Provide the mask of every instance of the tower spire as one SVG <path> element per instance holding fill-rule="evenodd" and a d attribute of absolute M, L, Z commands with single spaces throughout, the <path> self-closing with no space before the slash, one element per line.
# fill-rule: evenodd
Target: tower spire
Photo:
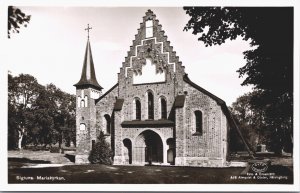
<path fill-rule="evenodd" d="M 95 73 L 95 70 L 92 55 L 91 48 L 89 38 L 89 30 L 91 29 L 88 23 L 88 27 L 84 30 L 87 30 L 88 32 L 88 37 L 85 54 L 82 71 L 81 78 L 78 83 L 77 82 L 74 86 L 77 88 L 80 87 L 92 87 L 98 90 L 102 90 L 103 89 L 99 84 L 97 81 Z"/>

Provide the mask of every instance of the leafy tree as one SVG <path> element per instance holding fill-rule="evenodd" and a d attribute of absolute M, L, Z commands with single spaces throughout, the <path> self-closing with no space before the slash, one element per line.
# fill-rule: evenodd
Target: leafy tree
<path fill-rule="evenodd" d="M 69 146 L 71 141 L 75 142 L 74 141 L 76 124 L 75 117 L 76 105 L 75 107 L 76 100 L 74 95 L 71 95 L 62 91 L 54 85 L 53 84 L 49 84 L 46 88 L 50 99 L 48 99 L 54 101 L 55 105 L 54 113 L 53 117 L 54 123 L 54 128 L 56 135 L 54 136 L 56 142 L 57 140 L 59 144 L 59 148 L 60 148 L 64 140 L 68 147 Z"/>
<path fill-rule="evenodd" d="M 106 142 L 105 137 L 103 132 L 101 131 L 99 136 L 98 139 L 98 140 L 92 149 L 88 158 L 90 162 L 94 164 L 96 163 L 101 164 L 110 165 L 112 164 L 112 160 L 111 158 L 113 154 L 109 144 Z"/>
<path fill-rule="evenodd" d="M 71 95 L 62 91 L 53 84 L 46 85 L 46 87 L 40 85 L 33 76 L 26 74 L 21 74 L 15 77 L 8 73 L 8 145 L 9 149 L 16 148 L 22 149 L 26 144 L 33 144 L 36 146 L 43 143 L 45 147 L 58 142 L 59 146 L 64 142 L 69 146 L 71 142 L 75 143 L 76 138 L 75 127 L 76 129 L 75 112 L 76 107 L 75 104 L 76 99 L 74 95 Z"/>
<path fill-rule="evenodd" d="M 74 95 L 66 94 L 68 93 L 63 93 L 63 99 L 59 109 L 60 116 L 64 118 L 62 122 L 60 122 L 62 126 L 62 134 L 65 141 L 65 145 L 69 147 L 72 141 L 74 145 L 75 143 L 76 145 L 76 117 L 76 99 Z"/>
<path fill-rule="evenodd" d="M 33 105 L 34 115 L 35 122 L 40 131 L 39 133 L 40 141 L 45 147 L 52 144 L 53 136 L 55 134 L 54 129 L 54 120 L 53 120 L 55 109 L 55 103 L 48 94 L 47 90 L 45 89 L 41 91 L 39 96 L 36 100 L 35 104 Z"/>
<path fill-rule="evenodd" d="M 29 23 L 31 16 L 24 13 L 18 8 L 13 6 L 9 6 L 8 9 L 8 38 L 12 37 L 11 36 L 11 32 L 15 33 L 15 32 L 19 33 L 20 26 L 28 27 L 27 26 L 28 22 Z"/>
<path fill-rule="evenodd" d="M 17 126 L 18 118 L 16 108 L 14 108 L 14 106 L 9 103 L 8 106 L 8 149 L 13 149 L 17 148 L 18 136 L 18 124 Z"/>
<path fill-rule="evenodd" d="M 191 17 L 183 30 L 191 30 L 194 35 L 200 35 L 198 40 L 203 42 L 206 46 L 219 45 L 223 44 L 227 40 L 232 40 L 240 36 L 245 40 L 250 40 L 250 45 L 254 48 L 244 52 L 244 56 L 247 61 L 246 65 L 241 68 L 237 71 L 240 77 L 246 77 L 241 85 L 254 85 L 254 90 L 258 92 L 254 100 L 257 107 L 260 106 L 260 109 L 264 109 L 265 120 L 267 124 L 273 127 L 273 134 L 269 137 L 279 146 L 274 149 L 279 153 L 283 147 L 293 139 L 293 127 L 292 123 L 293 117 L 293 8 L 281 7 L 264 8 L 252 7 L 190 7 L 183 7 L 187 14 Z M 283 139 L 283 134 L 290 137 Z"/>
<path fill-rule="evenodd" d="M 21 74 L 15 77 L 8 73 L 8 148 L 17 148 L 21 149 L 25 144 L 33 144 L 36 146 L 43 143 L 45 147 L 58 142 L 60 147 L 64 140 L 70 146 L 71 141 L 75 142 L 76 135 L 75 130 L 76 126 L 75 115 L 75 96 L 62 91 L 52 84 L 46 85 L 46 87 L 39 85 L 37 81 L 33 76 Z"/>
<path fill-rule="evenodd" d="M 58 143 L 60 149 L 63 141 L 68 141 L 68 145 L 75 137 L 75 122 L 75 108 L 74 101 L 75 97 L 62 91 L 53 84 L 47 84 L 44 90 L 42 90 L 33 107 L 35 114 L 35 119 L 34 123 L 36 123 L 34 128 L 38 128 L 39 132 L 40 143 L 44 144 L 45 147 L 52 144 Z"/>
<path fill-rule="evenodd" d="M 230 109 L 231 113 L 239 127 L 243 135 L 254 150 L 257 150 L 257 145 L 262 143 L 267 144 L 268 142 L 265 137 L 266 135 L 268 126 L 264 119 L 265 117 L 264 113 L 264 109 L 260 109 L 260 108 L 252 104 L 252 97 L 259 93 L 255 92 L 250 92 L 245 94 L 237 99 L 232 105 Z M 231 144 L 231 150 L 242 150 L 243 145 L 239 137 L 234 134 L 236 133 L 231 133 L 232 137 Z"/>
<path fill-rule="evenodd" d="M 22 141 L 28 130 L 29 125 L 30 125 L 28 117 L 31 114 L 30 109 L 36 98 L 37 98 L 42 87 L 33 76 L 26 74 L 21 74 L 16 77 L 11 76 L 13 75 L 8 74 L 8 114 L 9 114 L 8 121 L 8 125 L 9 133 L 14 135 L 17 134 L 17 148 L 22 149 Z"/>

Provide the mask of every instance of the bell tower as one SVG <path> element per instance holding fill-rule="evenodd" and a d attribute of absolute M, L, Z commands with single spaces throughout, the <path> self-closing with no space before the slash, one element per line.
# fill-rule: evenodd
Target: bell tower
<path fill-rule="evenodd" d="M 96 140 L 96 114 L 95 99 L 99 98 L 102 93 L 101 90 L 103 89 L 98 83 L 96 78 L 94 65 L 92 55 L 90 42 L 89 37 L 89 29 L 93 29 L 88 26 L 86 29 L 88 33 L 88 37 L 84 59 L 81 77 L 78 83 L 75 84 L 76 90 L 76 150 L 75 163 L 88 163 L 88 157 L 93 145 Z"/>

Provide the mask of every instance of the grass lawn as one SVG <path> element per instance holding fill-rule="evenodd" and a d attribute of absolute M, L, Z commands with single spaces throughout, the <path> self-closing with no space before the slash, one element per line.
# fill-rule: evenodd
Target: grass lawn
<path fill-rule="evenodd" d="M 289 184 L 293 183 L 292 167 L 276 165 L 271 165 L 266 173 L 275 173 L 276 177 L 285 176 L 284 179 L 263 179 L 265 177 L 247 179 L 247 176 L 241 176 L 241 172 L 246 168 L 212 168 L 159 166 L 117 166 L 95 165 L 75 165 L 74 163 L 66 161 L 63 154 L 52 154 L 43 152 L 35 152 L 31 153 L 27 152 L 23 153 L 23 156 L 16 156 L 21 154 L 11 152 L 9 155 L 9 171 L 8 182 L 12 183 L 93 183 L 142 184 L 161 184 L 159 183 L 170 184 L 176 183 L 183 184 L 237 184 L 241 183 L 254 184 L 260 183 L 277 184 Z M 57 166 L 58 162 L 57 160 L 64 160 L 67 165 Z M 41 168 L 34 168 L 37 164 L 45 166 Z"/>

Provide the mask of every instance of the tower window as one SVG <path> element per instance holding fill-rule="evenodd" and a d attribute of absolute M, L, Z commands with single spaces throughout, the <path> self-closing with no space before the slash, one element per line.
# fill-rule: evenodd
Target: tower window
<path fill-rule="evenodd" d="M 88 105 L 88 97 L 86 95 L 84 98 L 84 106 L 87 107 Z"/>
<path fill-rule="evenodd" d="M 201 135 L 202 135 L 202 128 L 203 130 L 202 123 L 202 112 L 198 110 L 196 111 L 195 112 L 195 122 L 196 134 Z"/>
<path fill-rule="evenodd" d="M 161 98 L 161 118 L 163 119 L 167 119 L 167 107 L 166 100 L 163 98 Z"/>
<path fill-rule="evenodd" d="M 135 101 L 136 118 L 137 120 L 141 120 L 141 104 L 139 100 L 137 98 Z"/>
<path fill-rule="evenodd" d="M 86 125 L 82 123 L 80 125 L 80 131 L 82 131 L 86 130 Z"/>
<path fill-rule="evenodd" d="M 146 38 L 153 37 L 153 20 L 147 20 L 146 23 Z"/>
<path fill-rule="evenodd" d="M 104 115 L 104 116 L 106 124 L 106 134 L 110 134 L 111 132 L 111 119 L 109 115 L 107 114 Z"/>
<path fill-rule="evenodd" d="M 154 119 L 154 101 L 153 94 L 150 92 L 148 92 L 148 119 Z"/>

